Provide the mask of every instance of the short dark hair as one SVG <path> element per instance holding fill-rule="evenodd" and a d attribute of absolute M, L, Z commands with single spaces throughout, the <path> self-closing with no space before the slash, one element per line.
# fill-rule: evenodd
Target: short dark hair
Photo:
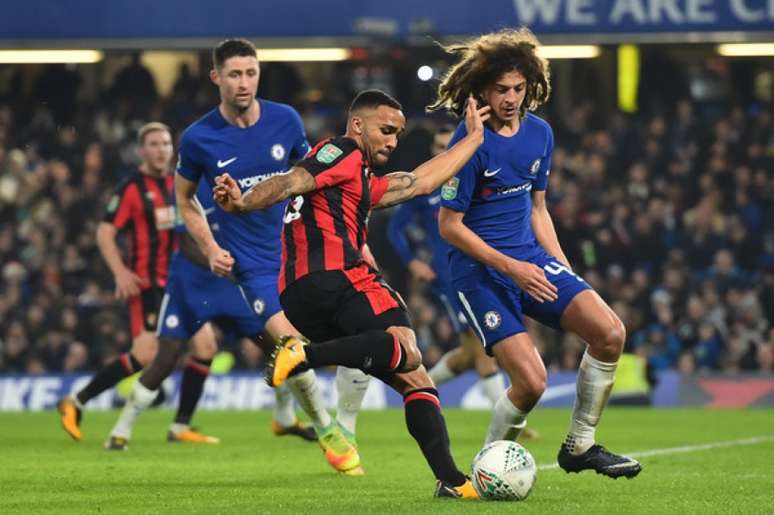
<path fill-rule="evenodd" d="M 256 48 L 251 41 L 241 38 L 233 38 L 222 41 L 214 48 L 212 53 L 213 65 L 216 68 L 221 68 L 228 59 L 235 56 L 246 57 L 256 57 Z"/>
<path fill-rule="evenodd" d="M 386 105 L 397 110 L 403 110 L 402 105 L 392 96 L 380 90 L 374 89 L 361 91 L 354 99 L 350 105 L 349 110 L 350 117 L 355 110 L 366 109 L 375 109 L 382 105 Z"/>

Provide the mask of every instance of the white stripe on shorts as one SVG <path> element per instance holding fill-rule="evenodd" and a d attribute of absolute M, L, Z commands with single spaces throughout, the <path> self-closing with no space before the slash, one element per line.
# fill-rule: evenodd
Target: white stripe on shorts
<path fill-rule="evenodd" d="M 157 338 L 160 337 L 160 333 L 166 316 L 166 310 L 168 305 L 169 299 L 169 294 L 165 292 L 162 301 L 157 321 L 157 325 L 155 333 Z"/>
<path fill-rule="evenodd" d="M 472 323 L 479 335 L 482 344 L 486 347 L 487 341 L 481 328 L 479 324 L 477 319 L 472 311 L 472 309 L 463 292 L 459 291 L 457 293 L 460 300 L 466 312 L 466 317 L 470 323 Z"/>

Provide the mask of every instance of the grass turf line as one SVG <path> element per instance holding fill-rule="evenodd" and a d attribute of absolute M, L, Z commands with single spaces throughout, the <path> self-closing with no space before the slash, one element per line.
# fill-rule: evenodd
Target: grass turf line
<path fill-rule="evenodd" d="M 198 513 L 250 512 L 255 513 L 496 513 L 517 509 L 533 513 L 768 513 L 774 504 L 772 487 L 774 442 L 714 449 L 693 453 L 655 455 L 641 458 L 645 471 L 636 479 L 614 481 L 589 472 L 569 475 L 560 470 L 540 470 L 535 491 L 522 505 L 432 499 L 433 477 L 405 428 L 402 411 L 363 412 L 358 422 L 358 439 L 367 475 L 359 478 L 337 476 L 329 469 L 316 445 L 291 437 L 275 438 L 269 431 L 270 412 L 200 412 L 195 422 L 207 432 L 224 439 L 218 447 L 166 443 L 164 436 L 173 413 L 166 411 L 148 411 L 138 424 L 128 452 L 107 452 L 101 447 L 118 412 L 86 412 L 83 425 L 84 440 L 76 444 L 61 430 L 56 413 L 0 413 L 0 513 L 126 513 L 133 512 Z M 657 410 L 610 408 L 604 413 L 597 440 L 618 453 L 710 443 L 772 434 L 773 410 Z M 467 472 L 473 455 L 481 448 L 490 413 L 448 409 L 445 413 L 451 434 L 453 451 L 460 467 Z M 539 464 L 552 464 L 569 422 L 569 410 L 539 409 L 529 419 L 530 426 L 542 433 L 539 441 L 525 443 Z"/>

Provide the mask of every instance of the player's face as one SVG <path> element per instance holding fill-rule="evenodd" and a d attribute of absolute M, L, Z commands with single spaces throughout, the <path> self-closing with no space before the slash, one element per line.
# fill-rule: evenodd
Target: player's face
<path fill-rule="evenodd" d="M 221 99 L 227 105 L 240 112 L 247 110 L 253 103 L 257 92 L 260 74 L 260 70 L 257 58 L 250 56 L 235 56 L 226 60 L 221 67 L 211 70 L 211 79 L 218 85 Z"/>
<path fill-rule="evenodd" d="M 406 122 L 405 117 L 400 110 L 384 105 L 382 105 L 375 109 L 367 111 L 361 115 L 353 118 L 353 125 L 356 131 L 359 131 L 369 159 L 373 165 L 379 166 L 385 165 L 398 144 L 398 136 L 404 131 Z"/>
<path fill-rule="evenodd" d="M 436 133 L 431 147 L 431 154 L 435 156 L 445 151 L 446 150 L 451 139 L 453 134 L 452 132 L 446 132 L 442 133 Z"/>
<path fill-rule="evenodd" d="M 143 143 L 139 149 L 140 156 L 143 162 L 150 170 L 162 173 L 168 170 L 170 166 L 173 153 L 173 148 L 171 136 L 166 130 L 156 130 L 146 134 Z"/>
<path fill-rule="evenodd" d="M 492 84 L 485 89 L 482 93 L 483 98 L 486 103 L 491 106 L 493 116 L 504 122 L 510 121 L 516 119 L 519 115 L 519 110 L 526 94 L 526 80 L 520 72 L 515 70 L 504 74 Z"/>

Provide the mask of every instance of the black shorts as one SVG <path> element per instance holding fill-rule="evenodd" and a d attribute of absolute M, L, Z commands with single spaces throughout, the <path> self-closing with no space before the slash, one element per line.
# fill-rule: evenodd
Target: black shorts
<path fill-rule="evenodd" d="M 128 299 L 132 337 L 135 338 L 144 330 L 150 332 L 155 332 L 162 300 L 164 295 L 164 289 L 159 287 L 153 287 L 142 290 L 139 294 Z"/>
<path fill-rule="evenodd" d="M 354 335 L 370 330 L 384 330 L 391 326 L 403 326 L 410 327 L 410 321 L 405 304 L 398 294 L 383 280 L 379 274 L 365 265 L 349 270 L 313 272 L 291 283 L 279 296 L 286 317 L 304 336 L 315 342 L 321 342 L 341 337 Z"/>

